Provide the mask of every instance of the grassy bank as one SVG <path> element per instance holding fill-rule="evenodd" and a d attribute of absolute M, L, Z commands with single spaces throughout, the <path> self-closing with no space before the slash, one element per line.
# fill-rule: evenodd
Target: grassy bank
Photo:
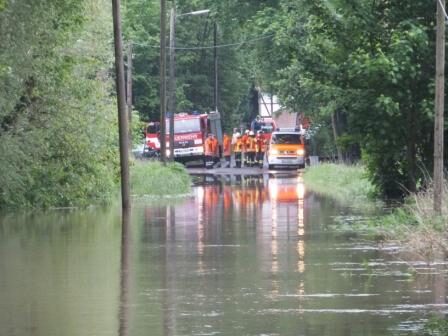
<path fill-rule="evenodd" d="M 364 210 L 375 208 L 375 198 L 374 200 L 375 189 L 367 177 L 363 166 L 352 166 L 333 164 L 322 164 L 307 169 L 304 175 L 304 180 L 307 188 L 317 193 L 331 197 L 340 203 Z"/>
<path fill-rule="evenodd" d="M 435 254 L 448 253 L 448 205 L 446 201 L 442 205 L 442 215 L 437 215 L 433 210 L 433 190 L 430 186 L 429 188 L 410 195 L 402 206 L 392 211 L 392 213 L 376 220 L 374 224 L 387 238 L 397 240 L 409 247 L 413 251 L 421 255 L 426 258 L 432 258 Z M 444 189 L 444 194 L 447 195 L 448 189 L 448 182 L 445 180 Z"/>
<path fill-rule="evenodd" d="M 448 203 L 444 202 L 441 216 L 434 215 L 433 206 L 433 191 L 431 187 L 417 193 L 409 195 L 404 204 L 394 209 L 388 214 L 382 215 L 371 220 L 367 226 L 363 223 L 361 228 L 370 230 L 375 236 L 381 236 L 390 241 L 397 241 L 403 246 L 425 258 L 432 258 L 437 254 L 448 253 Z M 378 202 L 374 200 L 375 190 L 374 186 L 370 183 L 362 166 L 351 166 L 331 164 L 324 164 L 307 169 L 304 175 L 306 187 L 316 192 L 334 199 L 343 205 L 350 206 L 363 211 L 373 209 Z M 448 195 L 448 182 L 444 184 L 444 194 Z M 355 225 L 352 230 L 362 229 Z"/>
<path fill-rule="evenodd" d="M 164 166 L 159 162 L 155 161 L 151 162 L 145 161 L 136 161 L 131 170 L 131 193 L 135 196 L 154 196 L 158 197 L 169 196 L 177 196 L 189 193 L 191 189 L 191 179 L 185 168 L 181 164 L 175 163 L 170 163 Z"/>

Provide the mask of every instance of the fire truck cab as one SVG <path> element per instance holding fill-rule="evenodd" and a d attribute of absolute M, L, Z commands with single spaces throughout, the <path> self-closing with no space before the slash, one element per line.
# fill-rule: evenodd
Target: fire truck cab
<path fill-rule="evenodd" d="M 211 112 L 207 114 L 197 114 L 179 113 L 174 115 L 174 156 L 175 160 L 185 163 L 190 161 L 203 160 L 205 159 L 205 150 L 204 146 L 207 135 L 211 132 L 217 137 L 220 146 L 222 146 L 222 129 L 220 116 L 218 112 Z M 169 122 L 167 119 L 167 155 L 171 149 L 169 142 L 169 137 L 170 131 L 169 126 Z"/>
<path fill-rule="evenodd" d="M 205 160 L 205 150 L 204 146 L 207 135 L 211 132 L 217 137 L 220 146 L 222 146 L 223 135 L 222 131 L 220 115 L 218 112 L 211 112 L 207 114 L 199 114 L 179 113 L 174 115 L 174 160 L 185 163 L 190 161 Z M 160 122 L 152 122 L 147 125 L 145 132 L 145 139 L 144 154 L 153 151 L 160 153 Z M 169 141 L 170 130 L 168 117 L 166 120 L 166 133 L 167 155 L 170 155 L 171 147 Z"/>

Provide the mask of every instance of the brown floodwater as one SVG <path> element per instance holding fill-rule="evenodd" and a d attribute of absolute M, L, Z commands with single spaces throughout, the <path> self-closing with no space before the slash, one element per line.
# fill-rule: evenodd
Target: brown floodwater
<path fill-rule="evenodd" d="M 364 216 L 307 190 L 299 174 L 250 176 L 197 176 L 192 195 L 181 200 L 170 201 L 136 200 L 131 212 L 122 216 L 118 207 L 96 208 L 85 210 L 57 210 L 31 215 L 5 215 L 0 218 L 0 335 L 37 335 L 41 336 L 100 335 L 167 335 L 304 335 L 308 336 L 391 335 L 418 335 L 425 321 L 432 315 L 443 317 L 448 313 L 446 271 L 446 263 L 426 263 L 416 259 L 403 259 L 398 247 L 380 245 L 359 235 L 338 230 L 338 223 L 364 220 Z"/>

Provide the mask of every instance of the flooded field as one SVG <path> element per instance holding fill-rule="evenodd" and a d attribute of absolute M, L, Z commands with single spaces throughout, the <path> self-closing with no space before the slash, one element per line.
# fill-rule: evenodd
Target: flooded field
<path fill-rule="evenodd" d="M 74 211 L 54 211 L 44 214 L 3 216 L 0 221 L 0 335 L 153 335 L 305 335 L 309 336 L 390 335 L 419 335 L 423 324 L 433 314 L 442 317 L 448 313 L 446 285 L 446 264 L 403 259 L 397 247 L 382 246 L 356 235 L 335 230 L 336 219 L 358 215 L 306 190 L 299 175 L 197 177 L 193 195 L 172 205 L 151 205 L 146 201 L 139 201 L 121 223 L 121 212 L 115 208 Z"/>

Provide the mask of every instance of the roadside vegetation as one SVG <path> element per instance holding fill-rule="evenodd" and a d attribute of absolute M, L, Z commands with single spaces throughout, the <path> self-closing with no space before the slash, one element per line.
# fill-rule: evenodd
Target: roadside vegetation
<path fill-rule="evenodd" d="M 434 315 L 424 324 L 422 332 L 420 334 L 423 336 L 441 336 L 448 335 L 448 321 L 444 318 L 440 316 Z"/>
<path fill-rule="evenodd" d="M 42 208 L 86 205 L 115 197 L 118 179 L 117 117 L 113 80 L 110 70 L 112 65 L 112 26 L 110 18 L 111 4 L 106 0 L 68 0 L 54 1 L 50 0 L 34 1 L 0 1 L 0 204 L 0 208 Z"/>
<path fill-rule="evenodd" d="M 402 197 L 405 190 L 416 192 L 424 175 L 418 167 L 432 169 L 434 109 L 434 52 L 435 48 L 434 1 L 408 1 L 404 7 L 401 2 L 386 0 L 343 1 L 275 0 L 252 1 L 246 0 L 179 0 L 167 3 L 169 8 L 175 3 L 178 13 L 190 13 L 195 10 L 210 9 L 208 15 L 185 15 L 176 27 L 176 42 L 182 50 L 176 54 L 176 102 L 178 111 L 210 111 L 215 109 L 214 93 L 215 37 L 218 44 L 219 85 L 216 89 L 225 128 L 250 123 L 259 113 L 258 98 L 261 92 L 276 95 L 284 110 L 299 111 L 310 119 L 314 155 L 357 160 L 362 155 L 368 177 L 378 193 L 390 198 Z M 0 195 L 0 207 L 41 207 L 85 204 L 113 193 L 118 181 L 117 165 L 118 161 L 112 39 L 111 3 L 106 0 L 30 0 L 14 1 L 0 0 Z M 133 45 L 133 106 L 144 122 L 158 120 L 160 108 L 159 82 L 160 2 L 155 0 L 128 0 L 122 2 L 123 36 L 126 46 Z"/>
<path fill-rule="evenodd" d="M 352 166 L 337 164 L 321 164 L 307 169 L 304 175 L 304 179 L 306 187 L 318 193 L 329 196 L 342 204 L 347 204 L 355 208 L 365 210 L 374 209 L 376 204 L 375 199 L 375 188 L 368 178 L 367 172 L 364 167 L 360 165 L 352 165 Z"/>
<path fill-rule="evenodd" d="M 188 194 L 191 190 L 191 178 L 184 166 L 178 163 L 169 163 L 165 166 L 161 163 L 157 161 L 152 161 L 148 162 L 144 161 L 136 161 L 131 170 L 131 192 L 134 197 L 142 197 L 147 196 L 159 198 L 168 196 L 169 197 L 180 196 Z"/>
<path fill-rule="evenodd" d="M 410 194 L 401 205 L 393 208 L 389 213 L 372 218 L 367 224 L 363 222 L 361 227 L 354 225 L 352 229 L 360 229 L 369 231 L 376 237 L 381 237 L 387 241 L 396 241 L 411 251 L 420 255 L 425 258 L 431 258 L 440 253 L 448 253 L 448 202 L 443 203 L 442 216 L 435 216 L 433 209 L 433 192 L 430 181 L 428 187 L 417 192 Z M 304 175 L 304 180 L 308 188 L 318 193 L 331 197 L 340 203 L 362 211 L 377 209 L 382 203 L 378 201 L 374 186 L 368 179 L 365 169 L 361 165 L 351 166 L 339 164 L 322 164 L 307 169 Z M 444 194 L 448 195 L 448 180 L 444 186 Z"/>
<path fill-rule="evenodd" d="M 426 258 L 432 258 L 435 254 L 448 253 L 448 203 L 444 202 L 442 206 L 442 215 L 436 215 L 433 210 L 433 190 L 430 183 L 428 188 L 411 194 L 406 198 L 405 202 L 401 207 L 393 209 L 391 213 L 374 220 L 374 228 L 388 239 L 397 240 L 404 244 L 411 250 Z M 448 189 L 448 181 L 444 182 L 444 194 L 447 195 Z"/>

